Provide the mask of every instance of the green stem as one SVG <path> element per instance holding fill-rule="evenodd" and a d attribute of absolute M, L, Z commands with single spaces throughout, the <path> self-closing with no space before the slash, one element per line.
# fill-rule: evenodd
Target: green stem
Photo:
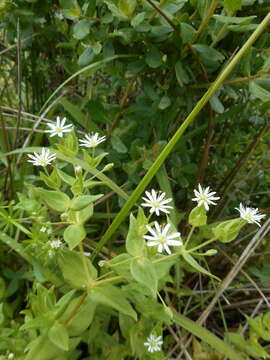
<path fill-rule="evenodd" d="M 204 243 L 197 246 L 191 249 L 187 250 L 187 253 L 190 253 L 195 251 L 203 247 L 204 247 L 209 244 L 215 241 L 216 240 L 218 239 L 215 237 L 205 242 Z"/>
<path fill-rule="evenodd" d="M 185 246 L 185 250 L 188 244 L 195 229 L 195 225 L 194 227 L 193 225 L 188 235 L 186 242 L 184 246 Z"/>
<path fill-rule="evenodd" d="M 226 79 L 243 56 L 246 53 L 268 25 L 270 20 L 270 12 L 264 19 L 238 52 L 221 72 L 216 80 L 204 95 L 198 102 L 195 107 L 191 112 L 159 155 L 131 195 L 119 213 L 115 218 L 110 226 L 99 242 L 96 251 L 92 254 L 92 259 L 94 259 L 102 248 L 112 236 L 119 226 L 125 219 L 128 216 L 129 212 L 157 172 L 181 137 L 188 126 L 193 122 L 196 117 L 222 84 L 225 79 Z"/>

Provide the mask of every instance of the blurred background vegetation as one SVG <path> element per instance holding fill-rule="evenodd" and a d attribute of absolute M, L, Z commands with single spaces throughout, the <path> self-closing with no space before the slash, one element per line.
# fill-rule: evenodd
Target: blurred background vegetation
<path fill-rule="evenodd" d="M 108 138 L 105 147 L 109 154 L 108 161 L 115 165 L 108 175 L 129 194 L 133 190 L 165 145 L 230 59 L 245 42 L 270 9 L 270 0 L 104 0 L 0 0 L 0 58 L 1 66 L 0 89 L 0 148 L 1 154 L 26 146 L 46 146 L 53 142 L 43 132 L 46 122 L 65 115 L 80 132 L 98 132 Z M 173 196 L 177 211 L 177 222 L 182 225 L 181 232 L 185 233 L 185 220 L 194 188 L 199 183 L 211 186 L 221 197 L 220 203 L 211 214 L 212 220 L 224 219 L 236 215 L 233 209 L 241 202 L 262 209 L 266 214 L 269 210 L 269 156 L 270 56 L 270 34 L 266 31 L 256 42 L 230 76 L 182 137 L 153 182 L 153 187 L 160 188 Z M 2 201 L 11 201 L 17 198 L 16 192 L 25 193 L 27 184 L 37 180 L 31 166 L 18 156 L 0 157 Z M 269 244 L 264 240 L 256 257 L 250 258 L 247 270 L 266 289 L 270 281 Z M 115 196 L 105 201 L 100 209 L 110 220 L 123 204 L 123 200 Z M 248 228 L 239 241 L 230 245 L 230 258 L 237 258 L 255 230 Z M 221 253 L 213 262 L 214 273 L 222 273 L 231 265 Z M 4 277 L 13 281 L 13 287 L 21 281 L 20 276 L 5 272 Z M 233 303 L 241 302 L 246 295 L 243 291 L 236 297 L 232 294 L 227 295 Z M 95 229 L 98 237 L 105 229 L 104 218 Z M 250 286 L 240 277 L 236 285 L 242 287 Z M 252 311 L 248 304 L 246 308 L 247 315 Z"/>

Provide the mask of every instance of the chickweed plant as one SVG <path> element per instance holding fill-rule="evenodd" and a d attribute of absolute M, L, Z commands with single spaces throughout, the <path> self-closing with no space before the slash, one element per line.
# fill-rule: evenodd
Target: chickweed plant
<path fill-rule="evenodd" d="M 170 217 L 172 199 L 158 189 L 148 189 L 130 214 L 129 227 L 118 237 L 110 240 L 119 243 L 118 253 L 101 253 L 103 260 L 90 261 L 96 244 L 90 239 L 93 231 L 96 202 L 102 201 L 104 195 L 98 189 L 105 186 L 99 176 L 114 165 L 110 164 L 103 165 L 107 154 L 102 149 L 102 143 L 106 138 L 97 133 L 78 138 L 74 130 L 58 117 L 56 125 L 50 124 L 49 136 L 56 139 L 51 148 L 44 148 L 27 155 L 27 160 L 40 170 L 39 179 L 27 187 L 27 195 L 18 194 L 19 200 L 14 206 L 21 217 L 4 219 L 5 205 L 2 206 L 2 216 L 5 223 L 2 227 L 1 239 L 30 263 L 33 273 L 23 275 L 33 284 L 25 300 L 25 307 L 21 314 L 21 323 L 13 322 L 9 327 L 1 329 L 1 359 L 31 360 L 102 359 L 164 359 L 170 345 L 170 335 L 166 329 L 176 324 L 195 334 L 222 354 L 228 355 L 232 359 L 241 359 L 240 354 L 229 345 L 194 322 L 177 313 L 177 304 L 171 303 L 168 288 L 173 292 L 173 283 L 171 275 L 179 264 L 185 264 L 193 272 L 203 273 L 215 281 L 220 279 L 200 264 L 205 257 L 216 255 L 216 250 L 208 247 L 215 242 L 229 243 L 234 240 L 247 222 L 259 225 L 264 216 L 256 209 L 239 205 L 240 216 L 223 222 L 207 224 L 207 215 L 211 206 L 215 206 L 219 198 L 213 190 L 200 184 L 194 191 L 195 198 L 191 199 L 197 203 L 188 216 L 189 232 L 185 237 L 178 232 Z M 11 225 L 24 236 L 20 242 L 7 234 Z"/>

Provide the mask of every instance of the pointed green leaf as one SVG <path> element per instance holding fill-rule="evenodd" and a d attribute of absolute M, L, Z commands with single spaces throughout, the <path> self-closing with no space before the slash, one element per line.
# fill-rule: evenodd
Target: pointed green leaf
<path fill-rule="evenodd" d="M 86 236 L 86 232 L 83 225 L 82 225 L 72 224 L 74 225 L 70 225 L 65 229 L 64 234 L 64 239 L 65 241 L 68 245 L 70 250 L 72 250 L 83 241 Z"/>
<path fill-rule="evenodd" d="M 200 265 L 192 256 L 183 249 L 182 255 L 186 262 L 190 264 L 193 268 L 202 273 L 219 281 L 220 281 L 220 279 L 214 275 L 209 272 Z"/>
<path fill-rule="evenodd" d="M 130 266 L 132 277 L 133 275 L 134 279 L 149 289 L 153 297 L 155 297 L 157 293 L 157 276 L 155 270 L 155 266 L 152 264 L 150 260 L 144 257 L 142 257 L 137 259 L 133 259 Z"/>
<path fill-rule="evenodd" d="M 48 334 L 49 338 L 52 342 L 54 344 L 64 351 L 68 351 L 69 349 L 69 336 L 66 327 L 62 324 L 58 322 L 57 321 L 49 331 Z"/>
<path fill-rule="evenodd" d="M 122 313 L 130 316 L 135 320 L 137 320 L 137 315 L 136 313 L 128 301 L 125 297 L 124 292 L 119 288 L 115 286 L 111 285 L 107 285 L 105 286 L 101 286 L 95 287 L 91 290 L 90 294 L 90 298 L 97 303 L 101 303 L 102 304 L 113 308 Z"/>
<path fill-rule="evenodd" d="M 190 212 L 189 219 L 189 224 L 196 227 L 202 226 L 206 224 L 207 223 L 207 219 L 206 210 L 204 207 L 205 206 L 197 206 Z"/>

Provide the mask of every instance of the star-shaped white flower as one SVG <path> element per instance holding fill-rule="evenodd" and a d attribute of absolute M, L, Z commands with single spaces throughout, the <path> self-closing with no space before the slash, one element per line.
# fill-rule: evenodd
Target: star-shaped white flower
<path fill-rule="evenodd" d="M 59 240 L 54 240 L 50 241 L 50 247 L 53 249 L 57 249 L 61 247 L 62 245 L 62 241 L 58 239 Z"/>
<path fill-rule="evenodd" d="M 105 136 L 99 137 L 99 134 L 97 133 L 87 134 L 85 135 L 85 139 L 81 139 L 79 140 L 80 144 L 80 146 L 89 148 L 93 148 L 97 146 L 104 141 L 105 141 L 106 137 Z"/>
<path fill-rule="evenodd" d="M 166 224 L 164 228 L 161 228 L 157 221 L 154 222 L 155 230 L 148 225 L 146 227 L 148 231 L 152 234 L 152 236 L 146 235 L 144 235 L 144 238 L 148 240 L 147 245 L 148 246 L 158 246 L 158 252 L 162 254 L 163 248 L 168 254 L 172 254 L 169 248 L 169 246 L 181 246 L 183 241 L 179 240 L 174 240 L 181 237 L 180 232 L 173 233 L 169 235 L 168 233 L 169 227 L 170 229 L 170 224 Z"/>
<path fill-rule="evenodd" d="M 51 164 L 51 162 L 55 160 L 56 159 L 56 155 L 54 154 L 50 154 L 50 150 L 45 148 L 42 148 L 41 153 L 36 153 L 35 151 L 34 155 L 30 154 L 27 156 L 32 160 L 26 160 L 29 162 L 33 163 L 33 165 L 38 166 L 42 166 L 44 167 Z"/>
<path fill-rule="evenodd" d="M 55 124 L 48 123 L 47 126 L 51 128 L 49 130 L 45 130 L 45 132 L 50 133 L 51 133 L 50 137 L 56 136 L 61 137 L 62 137 L 64 133 L 72 132 L 73 126 L 72 124 L 65 125 L 66 120 L 65 116 L 61 121 L 61 119 L 58 115 Z"/>
<path fill-rule="evenodd" d="M 239 208 L 234 208 L 239 211 L 240 215 L 240 217 L 247 221 L 249 223 L 256 223 L 260 228 L 261 224 L 258 222 L 262 221 L 260 220 L 266 216 L 265 214 L 258 214 L 259 209 L 258 208 L 244 207 L 245 206 L 241 203 L 240 202 Z"/>
<path fill-rule="evenodd" d="M 167 199 L 164 199 L 167 193 L 163 192 L 159 192 L 152 189 L 150 194 L 150 192 L 146 191 L 145 193 L 147 197 L 142 197 L 142 199 L 146 202 L 141 204 L 141 206 L 148 207 L 150 207 L 150 212 L 151 214 L 155 212 L 157 216 L 159 216 L 161 211 L 162 212 L 169 214 L 171 212 L 167 209 L 171 209 L 174 207 L 167 205 L 167 204 L 173 200 L 171 198 Z"/>
<path fill-rule="evenodd" d="M 147 350 L 152 353 L 152 352 L 156 352 L 161 350 L 161 347 L 163 343 L 162 338 L 162 336 L 157 336 L 157 337 L 152 334 L 149 334 L 151 335 L 147 338 L 147 342 L 144 343 L 144 346 L 147 346 L 148 348 Z"/>
<path fill-rule="evenodd" d="M 219 197 L 215 197 L 216 192 L 210 192 L 210 187 L 205 188 L 205 190 L 199 183 L 198 188 L 198 190 L 194 189 L 195 198 L 192 199 L 192 201 L 194 201 L 198 202 L 198 205 L 196 206 L 200 206 L 203 205 L 207 211 L 209 210 L 209 206 L 210 204 L 215 205 L 217 204 L 212 200 L 218 200 L 221 198 Z"/>

